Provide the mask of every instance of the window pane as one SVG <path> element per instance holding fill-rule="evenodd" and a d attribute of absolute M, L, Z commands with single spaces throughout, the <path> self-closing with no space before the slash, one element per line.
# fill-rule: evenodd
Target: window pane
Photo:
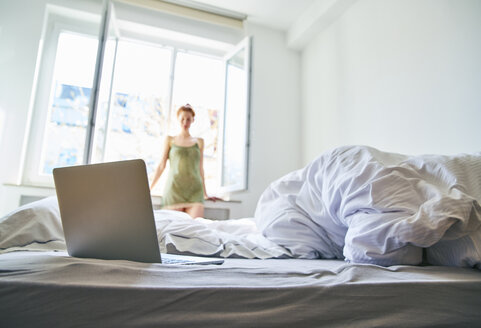
<path fill-rule="evenodd" d="M 51 174 L 54 167 L 81 164 L 83 159 L 85 136 L 88 117 L 90 93 L 94 73 L 98 42 L 95 38 L 78 34 L 60 33 L 57 47 L 53 77 L 53 82 L 48 109 L 48 118 L 41 158 L 40 174 Z"/>
<path fill-rule="evenodd" d="M 226 80 L 225 105 L 223 119 L 223 124 L 222 167 L 221 187 L 223 191 L 237 191 L 247 189 L 247 183 L 248 135 L 249 94 L 250 66 L 250 38 L 245 38 L 228 57 L 226 64 Z"/>
<path fill-rule="evenodd" d="M 179 127 L 176 117 L 176 112 L 179 107 L 187 103 L 191 104 L 196 112 L 195 121 L 191 129 L 192 136 L 203 138 L 205 142 L 204 157 L 204 166 L 206 187 L 209 194 L 217 194 L 217 160 L 218 116 L 223 106 L 224 68 L 222 60 L 190 53 L 178 52 L 176 60 L 174 85 L 173 88 L 173 98 L 172 119 L 170 123 L 170 128 L 171 134 L 177 134 Z"/>
<path fill-rule="evenodd" d="M 108 122 L 104 161 L 112 161 L 139 158 L 145 159 L 149 175 L 153 172 L 160 159 L 163 139 L 167 124 L 167 113 L 165 109 L 168 103 L 171 63 L 171 50 L 164 48 L 147 44 L 127 41 L 119 41 L 112 83 L 113 87 L 111 107 Z"/>
<path fill-rule="evenodd" d="M 246 129 L 247 119 L 245 111 L 246 107 L 246 88 L 247 86 L 244 65 L 245 49 L 241 49 L 237 54 L 228 61 L 227 68 L 226 107 L 224 125 L 223 162 L 221 185 L 227 187 L 241 184 L 242 180 L 245 175 L 245 157 Z"/>

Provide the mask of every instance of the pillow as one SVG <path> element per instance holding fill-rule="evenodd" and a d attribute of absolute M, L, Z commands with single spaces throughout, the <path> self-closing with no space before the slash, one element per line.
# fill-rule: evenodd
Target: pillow
<path fill-rule="evenodd" d="M 62 225 L 61 223 L 57 199 L 54 195 L 44 199 L 27 204 L 18 208 L 0 219 L 0 253 L 8 252 L 18 250 L 66 250 Z"/>

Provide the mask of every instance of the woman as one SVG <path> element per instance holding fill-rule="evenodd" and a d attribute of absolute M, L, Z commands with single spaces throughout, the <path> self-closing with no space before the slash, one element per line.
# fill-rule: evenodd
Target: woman
<path fill-rule="evenodd" d="M 155 186 L 166 167 L 167 160 L 170 159 L 170 168 L 165 187 L 163 198 L 163 204 L 164 208 L 186 212 L 193 218 L 204 216 L 204 199 L 217 200 L 215 197 L 207 197 L 204 179 L 203 158 L 204 140 L 201 138 L 195 138 L 191 136 L 189 131 L 191 125 L 194 121 L 195 113 L 191 105 L 187 104 L 178 109 L 177 116 L 181 129 L 180 133 L 175 136 L 167 136 L 165 139 L 163 152 L 161 160 L 157 168 L 151 186 L 151 190 Z"/>

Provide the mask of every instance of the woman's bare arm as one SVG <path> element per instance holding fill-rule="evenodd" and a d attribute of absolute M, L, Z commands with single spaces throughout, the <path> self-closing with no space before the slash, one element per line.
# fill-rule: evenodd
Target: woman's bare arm
<path fill-rule="evenodd" d="M 202 138 L 198 138 L 198 142 L 200 150 L 201 155 L 200 156 L 200 164 L 199 162 L 200 168 L 200 172 L 202 180 L 203 187 L 204 193 L 204 199 L 214 201 L 221 200 L 223 200 L 217 197 L 210 197 L 207 195 L 207 191 L 206 191 L 204 174 L 203 161 L 204 141 Z"/>
<path fill-rule="evenodd" d="M 165 169 L 169 154 L 171 141 L 171 137 L 170 136 L 166 136 L 163 147 L 162 156 L 158 166 L 157 167 L 155 172 L 154 177 L 150 186 L 151 191 L 152 190 L 158 181 L 162 174 Z"/>
<path fill-rule="evenodd" d="M 202 181 L 203 189 L 204 193 L 204 197 L 207 198 L 207 194 L 205 184 L 204 171 L 203 164 L 204 140 L 201 138 L 197 138 L 199 147 L 200 149 L 200 158 L 199 165 L 200 173 Z"/>

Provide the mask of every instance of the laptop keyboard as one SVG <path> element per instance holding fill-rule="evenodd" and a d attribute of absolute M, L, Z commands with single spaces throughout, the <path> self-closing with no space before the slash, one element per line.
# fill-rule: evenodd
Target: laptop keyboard
<path fill-rule="evenodd" d="M 193 262 L 188 260 L 183 259 L 173 258 L 162 258 L 162 264 L 188 264 Z"/>
<path fill-rule="evenodd" d="M 182 264 L 186 265 L 203 264 L 221 264 L 224 262 L 222 259 L 202 258 L 194 256 L 188 256 L 168 254 L 161 254 L 161 263 L 164 264 Z"/>

